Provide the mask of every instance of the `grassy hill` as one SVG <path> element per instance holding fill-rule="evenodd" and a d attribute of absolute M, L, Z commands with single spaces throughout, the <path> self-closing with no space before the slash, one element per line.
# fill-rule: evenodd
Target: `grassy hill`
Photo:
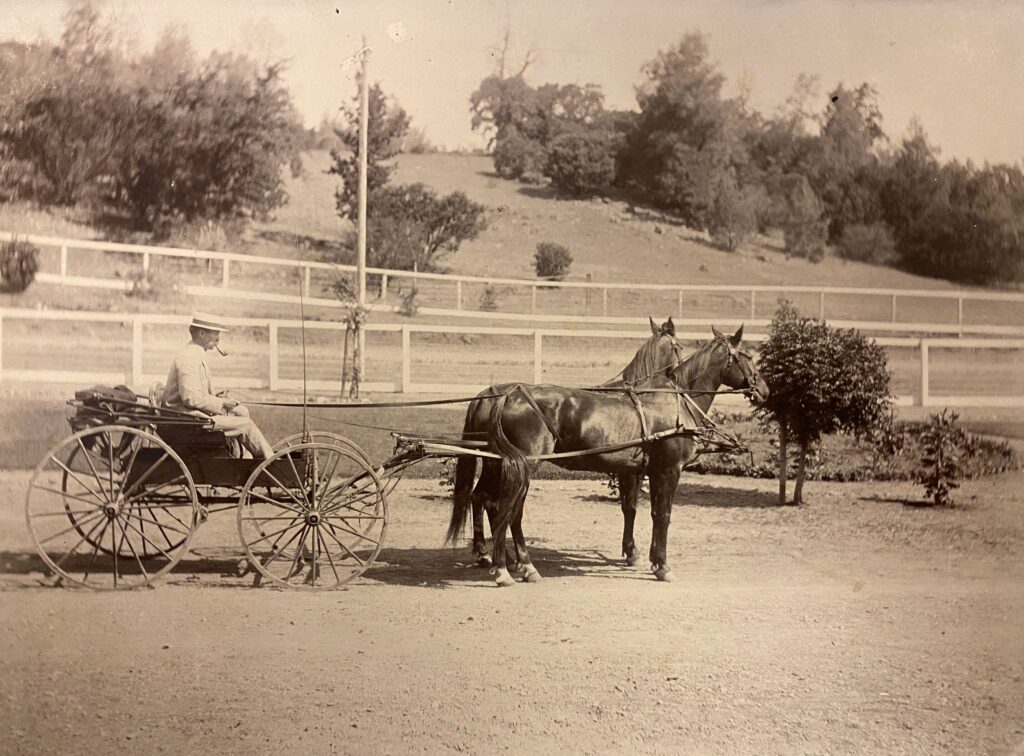
<path fill-rule="evenodd" d="M 616 282 L 704 284 L 820 285 L 919 289 L 954 288 L 945 281 L 916 276 L 885 267 L 846 262 L 831 255 L 818 264 L 786 257 L 779 238 L 759 237 L 732 253 L 711 248 L 705 235 L 664 216 L 615 199 L 563 200 L 548 188 L 502 180 L 494 174 L 490 157 L 431 154 L 401 156 L 394 180 L 401 183 L 422 182 L 442 193 L 458 190 L 489 208 L 489 228 L 444 261 L 452 273 L 498 277 L 533 278 L 533 256 L 537 243 L 548 240 L 568 246 L 574 258 L 569 279 Z M 221 249 L 293 258 L 300 243 L 305 242 L 311 251 L 303 254 L 317 258 L 341 250 L 340 239 L 349 225 L 335 215 L 334 191 L 339 179 L 326 173 L 331 161 L 326 151 L 304 154 L 305 175 L 287 179 L 290 200 L 270 222 L 254 224 L 240 241 L 220 245 Z M 102 238 L 103 234 L 81 221 L 81 213 L 33 210 L 22 206 L 0 205 L 0 229 L 30 233 L 47 233 L 82 238 Z M 195 241 L 172 239 L 169 243 L 199 244 Z"/>

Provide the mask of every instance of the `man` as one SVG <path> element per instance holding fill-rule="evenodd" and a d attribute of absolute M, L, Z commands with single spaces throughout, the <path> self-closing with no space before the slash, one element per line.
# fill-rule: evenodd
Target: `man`
<path fill-rule="evenodd" d="M 196 312 L 193 316 L 190 326 L 191 341 L 176 355 L 168 375 L 162 399 L 163 405 L 168 408 L 203 414 L 211 417 L 215 429 L 224 432 L 227 437 L 238 437 L 244 447 L 256 458 L 268 458 L 274 451 L 250 417 L 247 408 L 213 391 L 209 369 L 206 363 L 206 352 L 219 346 L 220 335 L 228 330 L 225 324 L 214 316 Z"/>

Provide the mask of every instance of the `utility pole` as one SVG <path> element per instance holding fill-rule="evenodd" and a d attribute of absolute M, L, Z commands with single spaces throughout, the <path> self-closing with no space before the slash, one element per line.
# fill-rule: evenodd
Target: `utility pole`
<path fill-rule="evenodd" d="M 359 152 L 358 233 L 357 283 L 358 291 L 358 305 L 364 308 L 366 304 L 366 244 L 367 180 L 368 122 L 368 62 L 370 51 L 364 34 L 363 41 L 361 74 L 361 96 Z"/>

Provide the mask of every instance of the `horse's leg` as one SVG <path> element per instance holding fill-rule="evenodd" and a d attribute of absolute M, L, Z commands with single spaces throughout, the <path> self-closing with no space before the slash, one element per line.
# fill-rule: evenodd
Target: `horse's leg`
<path fill-rule="evenodd" d="M 496 494 L 497 473 L 490 462 L 486 460 L 482 466 L 481 476 L 471 498 L 473 526 L 473 539 L 472 552 L 478 567 L 491 567 L 492 561 L 488 550 L 484 527 L 484 512 L 485 502 L 494 498 Z"/>
<path fill-rule="evenodd" d="M 663 459 L 668 455 L 664 453 L 660 455 L 652 454 L 649 475 L 651 499 L 651 512 L 653 524 L 650 552 L 651 567 L 657 579 L 661 581 L 671 581 L 672 577 L 667 560 L 667 538 L 674 495 L 677 489 L 681 466 L 677 459 Z M 656 456 L 663 458 L 656 462 Z"/>
<path fill-rule="evenodd" d="M 510 526 L 515 550 L 516 568 L 515 572 L 526 582 L 539 582 L 543 577 L 533 564 L 527 549 L 522 528 L 522 522 L 526 495 L 525 492 L 517 506 L 516 513 Z"/>
<path fill-rule="evenodd" d="M 622 554 L 626 559 L 627 565 L 633 566 L 640 560 L 640 554 L 634 542 L 634 525 L 637 508 L 637 502 L 641 480 L 641 473 L 621 472 L 618 476 L 619 495 L 623 518 Z"/>

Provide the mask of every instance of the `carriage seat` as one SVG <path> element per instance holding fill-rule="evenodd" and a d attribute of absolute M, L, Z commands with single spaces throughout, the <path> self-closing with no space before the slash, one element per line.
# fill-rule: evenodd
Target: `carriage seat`
<path fill-rule="evenodd" d="M 198 455 L 241 457 L 240 446 L 236 439 L 228 438 L 223 432 L 195 424 L 163 424 L 157 423 L 157 435 L 182 456 Z M 164 385 L 156 381 L 149 389 L 149 403 L 156 408 L 162 407 Z"/>

